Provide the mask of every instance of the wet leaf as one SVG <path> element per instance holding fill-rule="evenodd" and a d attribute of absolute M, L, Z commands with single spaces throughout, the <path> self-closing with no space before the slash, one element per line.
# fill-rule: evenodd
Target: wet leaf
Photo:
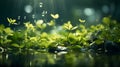
<path fill-rule="evenodd" d="M 54 26 L 55 24 L 56 23 L 52 20 L 48 23 L 46 23 L 50 26 Z"/>
<path fill-rule="evenodd" d="M 50 14 L 52 18 L 57 19 L 59 18 L 59 14 Z"/>
<path fill-rule="evenodd" d="M 67 30 L 72 30 L 73 27 L 70 21 L 66 22 L 68 23 L 64 23 L 63 28 Z"/>
<path fill-rule="evenodd" d="M 85 20 L 79 19 L 79 22 L 84 23 L 87 21 Z"/>
<path fill-rule="evenodd" d="M 78 26 L 76 26 L 71 29 L 74 30 L 78 28 Z"/>
<path fill-rule="evenodd" d="M 0 25 L 0 33 L 2 33 L 5 27 L 4 25 Z"/>
<path fill-rule="evenodd" d="M 15 47 L 19 48 L 19 44 L 18 44 L 15 43 L 11 45 L 14 47 Z"/>
<path fill-rule="evenodd" d="M 13 41 L 11 40 L 6 40 L 5 39 L 4 44 L 7 44 Z"/>
<path fill-rule="evenodd" d="M 104 17 L 102 20 L 102 22 L 106 24 L 110 24 L 110 20 L 111 21 L 109 17 Z"/>
<path fill-rule="evenodd" d="M 13 32 L 15 31 L 11 30 L 12 29 L 8 27 L 4 29 L 5 33 L 9 35 L 13 35 Z"/>
<path fill-rule="evenodd" d="M 16 23 L 16 19 L 8 18 L 7 19 L 10 24 L 12 24 Z"/>

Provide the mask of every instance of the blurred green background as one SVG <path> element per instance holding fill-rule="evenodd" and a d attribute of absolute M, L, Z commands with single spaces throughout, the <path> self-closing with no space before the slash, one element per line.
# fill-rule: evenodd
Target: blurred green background
<path fill-rule="evenodd" d="M 89 23 L 87 24 L 95 24 L 99 23 L 102 17 L 105 16 L 111 16 L 112 18 L 117 20 L 120 21 L 120 11 L 119 6 L 120 8 L 119 0 L 1 0 L 0 3 L 0 24 L 6 24 L 6 25 L 8 24 L 4 22 L 7 22 L 6 18 L 8 17 L 13 18 L 18 20 L 16 21 L 22 22 L 22 23 L 26 21 L 30 21 L 33 22 L 39 19 L 44 19 L 44 21 L 48 21 L 51 20 L 50 14 L 52 13 L 54 14 L 58 13 L 60 16 L 60 17 L 57 21 L 58 23 L 56 24 L 62 24 L 67 21 L 69 20 L 73 22 L 74 23 L 78 22 L 78 20 L 79 18 L 84 19 Z"/>

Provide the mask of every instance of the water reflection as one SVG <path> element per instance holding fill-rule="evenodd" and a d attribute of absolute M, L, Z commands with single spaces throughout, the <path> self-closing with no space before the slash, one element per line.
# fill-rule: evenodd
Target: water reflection
<path fill-rule="evenodd" d="M 1 53 L 0 56 L 0 66 L 11 67 L 118 67 L 120 66 L 119 61 L 120 63 L 120 56 L 118 55 L 101 55 L 97 54 L 85 53 L 73 53 L 57 54 L 48 53 L 36 52 L 26 52 L 22 53 Z"/>

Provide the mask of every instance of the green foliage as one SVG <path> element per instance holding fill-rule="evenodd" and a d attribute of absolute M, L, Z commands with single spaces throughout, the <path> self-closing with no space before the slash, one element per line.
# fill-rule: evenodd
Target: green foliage
<path fill-rule="evenodd" d="M 13 35 L 13 30 L 10 30 L 12 29 L 8 27 L 4 29 L 5 34 L 9 35 Z"/>
<path fill-rule="evenodd" d="M 0 33 L 2 34 L 5 27 L 4 25 L 0 25 Z"/>
<path fill-rule="evenodd" d="M 63 27 L 65 30 L 69 30 L 69 31 L 77 29 L 77 26 L 73 27 L 73 24 L 72 26 L 71 21 L 66 22 L 68 23 L 64 23 Z"/>
<path fill-rule="evenodd" d="M 71 51 L 72 50 L 79 51 L 79 49 L 89 47 L 93 44 L 99 45 L 104 43 L 104 40 L 109 40 L 118 43 L 120 43 L 120 25 L 117 21 L 113 20 L 109 17 L 104 17 L 102 21 L 102 23 L 96 25 L 92 25 L 89 27 L 84 26 L 85 20 L 83 20 L 79 19 L 80 23 L 75 26 L 72 25 L 71 21 L 69 21 L 61 26 L 63 28 L 58 32 L 52 33 L 44 31 L 44 29 L 48 28 L 52 28 L 54 30 L 54 27 L 56 27 L 55 29 L 57 29 L 56 23 L 55 20 L 60 17 L 59 16 L 58 14 L 55 15 L 51 14 L 51 15 L 53 18 L 54 19 L 47 23 L 42 20 L 38 20 L 35 24 L 33 24 L 29 22 L 24 23 L 25 27 L 25 29 L 21 29 L 20 31 L 16 30 L 16 31 L 11 29 L 10 27 L 5 27 L 4 25 L 0 25 L 0 47 L 7 48 L 17 48 L 21 50 L 24 49 L 28 49 L 39 50 L 46 49 L 46 50 L 50 47 L 55 47 L 55 48 L 59 45 L 66 46 L 64 47 L 69 47 Z M 14 23 L 17 21 L 7 18 L 9 23 L 13 24 Z M 96 37 L 96 40 L 93 40 L 93 37 Z M 50 61 L 53 63 L 51 59 Z"/>

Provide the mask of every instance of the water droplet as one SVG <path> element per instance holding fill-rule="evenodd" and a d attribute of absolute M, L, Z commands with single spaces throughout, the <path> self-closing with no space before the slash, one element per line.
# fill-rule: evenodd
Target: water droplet
<path fill-rule="evenodd" d="M 47 11 L 43 10 L 42 14 L 43 18 L 47 13 Z"/>
<path fill-rule="evenodd" d="M 24 8 L 26 13 L 31 13 L 33 9 L 31 5 L 26 5 L 25 8 Z"/>
<path fill-rule="evenodd" d="M 45 15 L 42 15 L 43 18 Z"/>
<path fill-rule="evenodd" d="M 22 16 L 18 16 L 18 20 L 20 20 L 20 17 Z"/>
<path fill-rule="evenodd" d="M 26 16 L 24 16 L 24 19 L 26 19 Z"/>
<path fill-rule="evenodd" d="M 37 22 L 35 19 L 34 22 Z"/>
<path fill-rule="evenodd" d="M 41 8 L 43 7 L 43 3 L 41 1 L 39 4 L 40 9 Z"/>

